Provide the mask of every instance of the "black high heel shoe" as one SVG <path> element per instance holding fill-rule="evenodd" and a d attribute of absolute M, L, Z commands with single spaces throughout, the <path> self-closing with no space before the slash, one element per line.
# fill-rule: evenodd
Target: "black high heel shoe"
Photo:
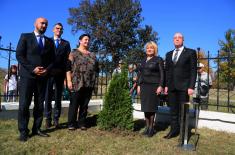
<path fill-rule="evenodd" d="M 147 135 L 149 137 L 153 137 L 153 136 L 155 133 L 153 128 L 152 128 L 150 129 L 149 130 L 149 131 Z"/>
<path fill-rule="evenodd" d="M 148 135 L 149 131 L 149 129 L 150 128 L 146 127 L 142 134 L 143 135 L 145 136 Z"/>

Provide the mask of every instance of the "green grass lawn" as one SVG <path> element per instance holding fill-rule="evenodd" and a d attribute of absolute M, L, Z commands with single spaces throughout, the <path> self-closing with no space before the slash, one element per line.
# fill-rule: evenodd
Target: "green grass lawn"
<path fill-rule="evenodd" d="M 6 120 L 0 119 L 0 154 L 52 154 L 50 155 L 59 154 L 68 154 L 109 155 L 117 155 L 121 154 L 125 155 L 160 154 L 172 155 L 187 154 L 206 154 L 204 155 L 215 154 L 221 155 L 228 154 L 235 154 L 235 134 L 231 134 L 223 132 L 219 132 L 207 129 L 202 129 L 198 130 L 199 138 L 196 151 L 184 151 L 177 147 L 178 141 L 178 137 L 168 140 L 166 140 L 162 137 L 167 134 L 169 130 L 169 127 L 157 127 L 158 131 L 152 138 L 148 138 L 141 135 L 144 125 L 144 120 L 135 120 L 135 131 L 118 131 L 120 130 L 104 131 L 100 130 L 96 125 L 96 115 L 91 115 L 88 117 L 89 127 L 87 131 L 82 131 L 78 129 L 74 131 L 69 131 L 66 127 L 67 115 L 63 114 L 61 121 L 63 128 L 58 130 L 52 128 L 46 132 L 51 136 L 49 138 L 44 138 L 36 136 L 32 137 L 26 142 L 20 142 L 17 140 L 18 136 L 17 123 L 17 119 Z M 193 144 L 197 142 L 197 136 L 192 135 L 189 142 Z M 32 128 L 32 117 L 30 120 L 29 128 Z"/>

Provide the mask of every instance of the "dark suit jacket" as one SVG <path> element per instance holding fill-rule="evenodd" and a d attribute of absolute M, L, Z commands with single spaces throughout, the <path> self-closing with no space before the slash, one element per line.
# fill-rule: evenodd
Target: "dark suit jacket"
<path fill-rule="evenodd" d="M 177 89 L 175 90 L 187 91 L 188 88 L 194 89 L 197 73 L 197 59 L 196 52 L 195 50 L 184 47 L 184 48 L 176 64 L 174 64 L 172 60 L 173 50 L 171 51 L 166 54 L 166 85 L 168 88 L 168 90 L 172 90 Z"/>
<path fill-rule="evenodd" d="M 45 41 L 44 49 L 42 50 L 40 50 L 40 48 L 38 44 L 37 39 L 34 33 L 33 32 L 31 33 L 25 33 L 21 34 L 21 36 L 17 46 L 16 53 L 16 57 L 20 65 L 19 75 L 23 77 L 31 78 L 35 78 L 36 76 L 33 72 L 33 71 L 37 66 L 41 66 L 45 68 L 46 68 L 49 73 L 53 66 L 54 56 L 54 44 L 52 40 L 46 36 L 44 37 Z"/>
<path fill-rule="evenodd" d="M 59 45 L 55 50 L 55 61 L 54 68 L 52 72 L 53 72 L 52 75 L 59 76 L 63 76 L 64 78 L 66 71 L 66 67 L 68 59 L 69 53 L 71 52 L 70 43 L 67 41 L 63 39 L 61 39 L 61 41 Z"/>
<path fill-rule="evenodd" d="M 163 86 L 164 75 L 163 68 L 163 62 L 162 58 L 154 56 L 154 57 L 150 59 L 150 60 L 146 62 L 146 58 L 142 61 L 140 66 L 138 68 L 139 72 L 138 77 L 138 84 L 143 84 L 141 83 L 150 84 L 158 84 L 159 86 Z"/>

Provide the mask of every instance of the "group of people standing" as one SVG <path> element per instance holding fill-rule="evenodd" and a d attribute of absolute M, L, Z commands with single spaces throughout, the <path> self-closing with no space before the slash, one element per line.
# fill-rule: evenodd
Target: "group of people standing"
<path fill-rule="evenodd" d="M 141 102 L 141 109 L 144 113 L 145 117 L 146 125 L 143 135 L 150 137 L 154 135 L 155 131 L 153 126 L 156 112 L 158 107 L 160 104 L 160 94 L 164 94 L 168 96 L 168 104 L 170 107 L 171 121 L 170 125 L 171 127 L 170 132 L 163 138 L 169 139 L 178 136 L 180 132 L 180 124 L 181 106 L 189 101 L 191 95 L 193 97 L 193 101 L 201 104 L 203 110 L 206 110 L 208 107 L 208 97 L 209 89 L 212 85 L 212 78 L 208 73 L 204 71 L 204 64 L 197 62 L 197 58 L 196 51 L 192 49 L 188 48 L 184 46 L 184 36 L 180 33 L 174 33 L 173 41 L 175 49 L 166 53 L 165 63 L 162 58 L 158 56 L 158 48 L 157 44 L 151 41 L 145 45 L 146 56 L 137 69 L 138 70 L 137 83 L 137 92 L 140 96 Z"/>
<path fill-rule="evenodd" d="M 90 37 L 88 34 L 84 34 L 79 37 L 79 44 L 77 49 L 71 51 L 70 44 L 69 42 L 61 38 L 63 31 L 63 25 L 60 23 L 56 23 L 53 28 L 54 35 L 50 38 L 44 35 L 48 25 L 48 19 L 40 17 L 35 20 L 34 26 L 35 28 L 33 32 L 21 34 L 16 51 L 16 57 L 20 65 L 19 74 L 20 78 L 19 89 L 19 100 L 18 123 L 18 129 L 20 133 L 19 140 L 22 141 L 27 141 L 29 137 L 29 132 L 28 125 L 30 116 L 29 107 L 33 97 L 34 101 L 33 115 L 34 119 L 31 136 L 37 135 L 43 137 L 49 137 L 49 135 L 41 131 L 41 127 L 43 119 L 44 107 L 44 101 L 45 103 L 45 110 L 46 122 L 45 127 L 50 128 L 53 124 L 56 128 L 60 128 L 59 121 L 61 110 L 61 98 L 64 85 L 67 85 L 71 93 L 70 96 L 70 102 L 68 116 L 68 120 L 69 130 L 74 130 L 77 126 L 77 117 L 80 122 L 82 131 L 86 129 L 85 120 L 87 113 L 87 109 L 88 105 L 98 72 L 98 66 L 95 55 L 89 51 L 89 43 Z M 54 114 L 52 120 L 52 102 L 53 88 L 55 88 L 55 97 Z M 76 115 L 79 107 L 79 117 Z"/>
<path fill-rule="evenodd" d="M 50 136 L 40 130 L 43 121 L 44 103 L 45 101 L 45 117 L 46 115 L 45 127 L 49 128 L 54 125 L 56 128 L 60 128 L 59 121 L 61 110 L 61 98 L 64 85 L 70 90 L 70 102 L 68 114 L 68 130 L 75 130 L 78 126 L 82 130 L 86 130 L 86 120 L 88 105 L 99 73 L 98 64 L 95 54 L 89 51 L 89 45 L 90 37 L 88 34 L 84 34 L 79 37 L 79 44 L 77 49 L 71 50 L 69 42 L 61 38 L 63 31 L 63 25 L 60 23 L 56 23 L 53 28 L 53 37 L 49 38 L 44 35 L 46 31 L 48 23 L 47 19 L 41 17 L 36 19 L 34 24 L 35 28 L 33 32 L 22 34 L 18 43 L 16 51 L 16 57 L 20 65 L 19 74 L 20 78 L 19 91 L 19 103 L 18 126 L 20 134 L 19 141 L 26 141 L 29 137 L 29 131 L 28 126 L 30 114 L 29 107 L 33 97 L 34 101 L 34 106 L 33 113 L 34 121 L 32 129 L 32 135 L 36 135 L 44 137 Z M 145 58 L 138 67 L 138 74 L 134 73 L 134 66 L 129 66 L 128 78 L 133 82 L 129 84 L 131 94 L 136 95 L 135 87 L 141 99 L 141 109 L 145 114 L 146 127 L 143 134 L 151 137 L 155 134 L 154 125 L 155 113 L 160 101 L 158 96 L 162 93 L 167 94 L 170 107 L 171 117 L 171 127 L 170 131 L 164 138 L 169 139 L 178 135 L 180 130 L 179 119 L 180 109 L 180 105 L 189 101 L 189 96 L 193 95 L 197 73 L 197 60 L 196 51 L 183 46 L 184 38 L 181 33 L 175 33 L 173 40 L 175 49 L 167 53 L 165 63 L 162 58 L 158 56 L 158 47 L 156 43 L 152 41 L 148 42 L 145 47 L 146 54 Z M 55 88 L 55 105 L 52 119 L 52 100 L 53 88 Z"/>
<path fill-rule="evenodd" d="M 143 134 L 149 136 L 147 137 L 152 137 L 155 133 L 153 128 L 155 115 L 157 109 L 160 102 L 159 98 L 161 93 L 164 92 L 168 97 L 168 103 L 170 107 L 171 119 L 171 127 L 170 132 L 163 138 L 169 139 L 179 135 L 180 131 L 180 124 L 179 120 L 180 110 L 181 105 L 189 101 L 189 96 L 193 95 L 194 91 L 195 83 L 197 75 L 197 60 L 196 51 L 188 48 L 184 46 L 184 36 L 180 33 L 174 33 L 173 41 L 175 48 L 174 50 L 168 52 L 166 55 L 165 66 L 162 58 L 158 56 L 158 46 L 152 41 L 147 43 L 145 47 L 146 54 L 146 58 L 142 61 L 139 68 L 138 81 L 138 86 L 137 91 L 140 95 L 141 101 L 141 109 L 144 113 L 145 116 L 146 126 Z"/>

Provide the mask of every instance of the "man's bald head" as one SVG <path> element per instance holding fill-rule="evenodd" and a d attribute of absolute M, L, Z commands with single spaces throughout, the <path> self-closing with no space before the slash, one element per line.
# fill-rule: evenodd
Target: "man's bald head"
<path fill-rule="evenodd" d="M 43 17 L 40 17 L 36 19 L 34 24 L 35 28 L 35 31 L 39 33 L 40 34 L 44 34 L 46 31 L 48 23 L 48 20 L 47 19 Z"/>

